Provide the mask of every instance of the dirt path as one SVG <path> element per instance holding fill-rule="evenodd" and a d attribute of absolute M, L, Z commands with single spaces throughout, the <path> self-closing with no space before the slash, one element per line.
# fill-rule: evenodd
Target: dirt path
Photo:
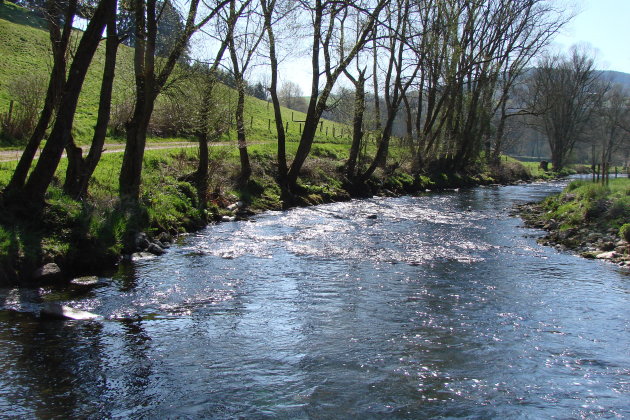
<path fill-rule="evenodd" d="M 166 142 L 164 143 L 147 143 L 145 149 L 146 150 L 177 149 L 198 147 L 198 142 Z M 19 160 L 23 150 L 2 150 L 0 153 L 0 162 L 10 162 Z M 103 153 L 119 153 L 124 152 L 125 144 L 121 143 L 111 143 L 109 144 L 105 144 Z M 228 146 L 234 145 L 232 146 L 236 147 L 236 143 L 231 143 L 224 142 L 220 143 L 209 143 L 209 147 Z M 85 154 L 90 146 L 83 146 L 84 152 Z M 37 151 L 35 158 L 39 157 L 41 149 Z M 64 151 L 63 157 L 65 157 L 65 153 Z M 249 143 L 252 144 L 259 144 L 257 143 Z"/>

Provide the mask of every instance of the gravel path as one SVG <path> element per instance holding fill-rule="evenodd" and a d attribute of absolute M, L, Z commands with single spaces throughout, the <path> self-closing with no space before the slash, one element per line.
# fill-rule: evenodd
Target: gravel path
<path fill-rule="evenodd" d="M 154 143 L 147 143 L 145 149 L 146 150 L 177 149 L 198 147 L 198 143 L 193 141 L 187 142 L 176 142 Z M 2 150 L 0 153 L 0 162 L 10 162 L 19 160 L 23 150 Z M 103 153 L 120 153 L 124 151 L 125 145 L 124 143 L 112 143 L 110 144 L 105 144 Z M 224 142 L 220 143 L 209 143 L 209 147 L 228 146 L 232 145 L 236 148 L 236 143 L 231 143 Z M 87 145 L 81 146 L 86 154 L 90 147 Z M 36 158 L 39 157 L 40 150 L 37 151 Z M 65 151 L 63 156 L 65 157 Z"/>

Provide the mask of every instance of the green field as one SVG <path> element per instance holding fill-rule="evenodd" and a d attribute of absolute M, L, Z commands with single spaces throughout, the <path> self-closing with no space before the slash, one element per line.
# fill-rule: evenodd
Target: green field
<path fill-rule="evenodd" d="M 11 95 L 11 86 L 20 79 L 34 78 L 46 85 L 52 62 L 48 33 L 41 27 L 44 23 L 28 11 L 12 3 L 0 3 L 0 94 L 0 114 L 8 112 L 10 100 L 18 100 Z M 74 130 L 75 140 L 82 145 L 91 142 L 92 130 L 97 116 L 101 76 L 104 63 L 104 43 L 102 43 L 90 67 L 80 99 L 75 119 Z M 276 137 L 272 105 L 268 102 L 247 96 L 245 114 L 248 141 L 274 141 Z M 113 109 L 129 101 L 133 95 L 133 49 L 123 45 L 119 49 L 113 97 Z M 346 125 L 324 120 L 314 141 L 319 142 L 344 143 L 350 141 L 350 131 Z M 282 109 L 288 141 L 298 141 L 305 114 L 287 109 Z M 159 98 L 157 110 L 161 103 L 167 103 L 170 92 L 181 92 L 185 97 L 187 92 L 194 92 L 199 84 L 194 78 L 182 77 L 182 69 L 176 69 L 176 74 L 181 80 Z M 221 95 L 231 108 L 236 101 L 236 92 L 226 87 Z M 235 140 L 236 134 L 235 129 L 231 129 L 220 140 Z M 173 138 L 150 137 L 149 141 L 173 141 Z M 107 142 L 121 142 L 123 138 L 109 137 Z M 78 30 L 75 34 L 75 43 L 80 34 Z"/>

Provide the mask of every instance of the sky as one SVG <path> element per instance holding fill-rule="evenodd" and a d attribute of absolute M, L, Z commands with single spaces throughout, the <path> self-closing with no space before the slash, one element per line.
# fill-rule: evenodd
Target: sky
<path fill-rule="evenodd" d="M 590 52 L 595 54 L 596 68 L 603 70 L 614 70 L 630 74 L 630 0 L 550 0 L 566 5 L 567 14 L 574 10 L 577 14 L 562 30 L 555 38 L 549 49 L 555 52 L 568 52 L 572 45 L 585 44 Z M 296 83 L 302 88 L 303 94 L 308 95 L 310 91 L 311 78 L 310 71 L 310 60 L 306 52 L 300 59 L 294 57 L 281 63 L 280 76 L 281 82 L 287 79 Z M 252 74 L 254 80 L 263 76 L 258 74 Z"/>
<path fill-rule="evenodd" d="M 596 67 L 603 70 L 613 70 L 630 73 L 630 0 L 574 0 L 580 13 L 572 20 L 556 38 L 554 47 L 562 51 L 567 51 L 572 45 L 586 43 L 595 50 Z"/>
<path fill-rule="evenodd" d="M 555 38 L 550 48 L 554 51 L 568 52 L 572 45 L 587 44 L 589 52 L 595 53 L 595 60 L 596 68 L 603 70 L 614 70 L 630 74 L 630 0 L 568 0 L 567 4 L 569 13 L 574 7 L 577 14 L 562 30 Z M 282 75 L 291 74 L 288 78 L 300 85 L 305 95 L 310 92 L 310 62 L 307 58 L 293 63 L 285 63 Z"/>

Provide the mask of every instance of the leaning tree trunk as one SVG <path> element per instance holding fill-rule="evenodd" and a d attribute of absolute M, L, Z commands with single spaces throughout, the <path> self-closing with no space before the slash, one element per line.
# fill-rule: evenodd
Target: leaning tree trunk
<path fill-rule="evenodd" d="M 64 149 L 71 137 L 71 131 L 78 100 L 87 71 L 101 39 L 101 35 L 106 24 L 108 15 L 115 6 L 115 0 L 101 0 L 82 37 L 74 57 L 59 108 L 58 114 L 53 129 L 38 161 L 24 188 L 24 198 L 35 205 L 43 203 L 45 193 L 51 182 L 60 160 Z"/>
<path fill-rule="evenodd" d="M 90 150 L 85 159 L 82 158 L 80 149 L 77 157 L 73 161 L 70 157 L 72 153 L 68 153 L 68 171 L 73 166 L 77 167 L 76 176 L 67 173 L 63 191 L 77 199 L 86 195 L 88 188 L 88 184 L 101 157 L 106 136 L 110 117 L 112 93 L 118 47 L 120 43 L 117 33 L 115 17 L 115 9 L 113 9 L 107 25 L 107 34 L 104 69 L 99 102 L 99 107 L 96 125 Z M 72 161 L 75 165 L 70 165 Z"/>
<path fill-rule="evenodd" d="M 53 54 L 53 64 L 43 108 L 41 112 L 36 126 L 24 150 L 10 181 L 7 186 L 5 191 L 9 193 L 16 192 L 23 188 L 36 153 L 44 136 L 56 107 L 61 97 L 66 78 L 66 54 L 72 30 L 72 23 L 76 11 L 77 1 L 73 0 L 69 2 L 65 16 L 64 31 L 60 33 L 57 22 L 53 21 L 57 16 L 55 9 L 59 5 L 52 1 L 48 2 L 49 31 Z"/>

